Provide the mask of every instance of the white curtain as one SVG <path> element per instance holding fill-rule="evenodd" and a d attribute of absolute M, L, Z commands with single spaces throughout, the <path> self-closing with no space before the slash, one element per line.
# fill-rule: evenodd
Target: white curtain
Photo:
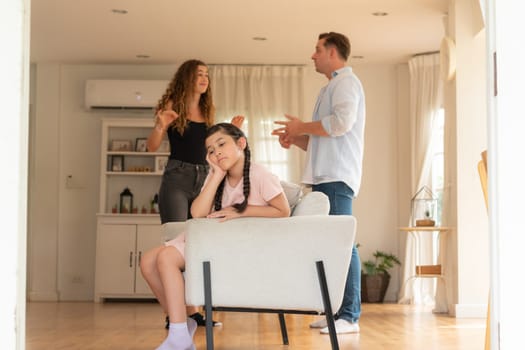
<path fill-rule="evenodd" d="M 431 180 L 432 148 L 433 122 L 438 114 L 442 104 L 442 83 L 439 70 L 439 54 L 419 55 L 409 60 L 410 86 L 410 102 L 411 168 L 412 190 L 413 195 L 424 186 L 432 188 Z M 399 303 L 431 304 L 435 303 L 435 312 L 447 312 L 447 307 L 445 297 L 435 298 L 436 280 L 439 288 L 443 288 L 441 280 L 432 278 L 409 278 L 415 274 L 416 258 L 415 248 L 417 243 L 420 250 L 418 265 L 432 265 L 436 263 L 436 236 L 431 233 L 419 233 L 419 242 L 415 241 L 414 236 L 406 235 L 406 252 L 403 273 L 403 280 Z M 406 221 L 411 222 L 411 217 Z"/>
<path fill-rule="evenodd" d="M 222 65 L 210 65 L 209 71 L 214 102 L 217 109 L 216 122 L 229 121 L 234 115 L 244 115 L 246 119 L 243 126 L 243 130 L 247 135 L 253 161 L 264 165 L 281 179 L 299 183 L 303 165 L 303 157 L 300 151 L 294 147 L 289 150 L 282 149 L 276 137 L 271 135 L 271 131 L 278 126 L 273 121 L 285 119 L 284 113 L 301 117 L 303 106 L 303 81 L 304 67 L 298 66 Z"/>

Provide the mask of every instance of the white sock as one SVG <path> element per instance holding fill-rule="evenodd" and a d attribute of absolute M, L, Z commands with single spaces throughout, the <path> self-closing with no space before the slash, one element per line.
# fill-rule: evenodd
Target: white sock
<path fill-rule="evenodd" d="M 198 326 L 197 322 L 193 319 L 193 318 L 189 317 L 187 319 L 187 324 L 189 333 L 191 338 L 193 339 L 194 334 Z"/>
<path fill-rule="evenodd" d="M 169 328 L 168 335 L 164 341 L 156 350 L 189 350 L 194 349 L 193 341 L 190 335 L 190 331 L 188 326 L 188 322 L 184 322 L 182 323 L 170 323 Z"/>
<path fill-rule="evenodd" d="M 187 350 L 196 350 L 196 348 L 193 342 L 193 337 L 196 330 L 198 326 L 197 322 L 192 318 L 188 317 L 187 320 L 188 332 L 189 330 L 190 337 L 192 341 L 192 346 Z"/>

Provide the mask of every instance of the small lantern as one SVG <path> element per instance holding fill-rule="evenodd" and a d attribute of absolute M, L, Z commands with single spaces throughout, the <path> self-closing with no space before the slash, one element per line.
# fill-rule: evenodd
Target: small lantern
<path fill-rule="evenodd" d="M 412 199 L 411 202 L 412 226 L 435 226 L 436 222 L 437 210 L 437 200 L 434 196 L 432 192 L 429 188 L 425 186 L 419 189 Z"/>
<path fill-rule="evenodd" d="M 120 213 L 131 213 L 131 211 L 133 207 L 133 195 L 127 187 L 120 193 Z"/>

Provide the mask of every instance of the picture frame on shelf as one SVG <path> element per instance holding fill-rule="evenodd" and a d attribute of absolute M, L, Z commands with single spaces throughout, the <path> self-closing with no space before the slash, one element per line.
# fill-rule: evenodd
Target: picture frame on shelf
<path fill-rule="evenodd" d="M 137 138 L 135 144 L 135 151 L 138 152 L 147 152 L 147 138 Z"/>
<path fill-rule="evenodd" d="M 111 151 L 117 151 L 128 152 L 133 150 L 132 143 L 132 141 L 130 140 L 112 140 L 111 143 Z"/>
<path fill-rule="evenodd" d="M 158 150 L 157 148 L 157 152 L 165 153 L 170 152 L 170 147 L 169 140 L 165 139 L 163 140 L 162 140 L 160 144 Z"/>
<path fill-rule="evenodd" d="M 113 155 L 115 156 L 111 156 L 111 166 L 110 171 L 116 172 L 120 172 L 124 171 L 124 156 L 119 156 Z"/>
<path fill-rule="evenodd" d="M 155 172 L 158 173 L 163 173 L 167 165 L 169 157 L 167 156 L 156 156 L 155 159 Z"/>

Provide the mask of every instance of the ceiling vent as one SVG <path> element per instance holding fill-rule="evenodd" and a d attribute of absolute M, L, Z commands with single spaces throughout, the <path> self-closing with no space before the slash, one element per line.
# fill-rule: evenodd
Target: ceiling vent
<path fill-rule="evenodd" d="M 162 96 L 165 92 L 169 82 L 165 80 L 87 80 L 85 87 L 85 105 L 88 110 L 101 109 L 143 110 L 154 109 Z"/>

